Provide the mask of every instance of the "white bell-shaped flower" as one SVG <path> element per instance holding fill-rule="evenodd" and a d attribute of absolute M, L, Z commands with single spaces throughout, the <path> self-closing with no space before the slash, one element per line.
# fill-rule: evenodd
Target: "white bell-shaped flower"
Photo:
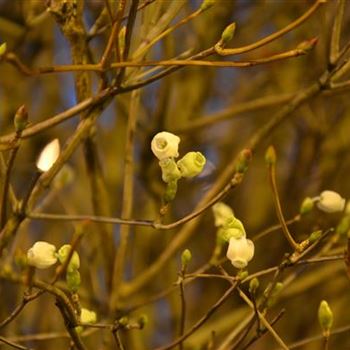
<path fill-rule="evenodd" d="M 230 239 L 228 248 L 226 256 L 230 260 L 234 267 L 240 269 L 245 268 L 252 259 L 254 255 L 254 245 L 252 241 L 243 236 L 237 239 L 233 237 Z"/>
<path fill-rule="evenodd" d="M 49 243 L 42 241 L 38 241 L 28 250 L 27 254 L 27 258 L 28 264 L 35 267 L 39 269 L 45 269 L 53 265 L 57 262 L 56 251 L 56 247 Z"/>
<path fill-rule="evenodd" d="M 345 199 L 340 196 L 337 192 L 326 190 L 321 193 L 318 199 L 317 206 L 322 211 L 330 213 L 343 211 L 345 206 Z"/>
<path fill-rule="evenodd" d="M 97 319 L 97 316 L 95 312 L 82 307 L 80 317 L 81 323 L 96 323 Z"/>
<path fill-rule="evenodd" d="M 41 171 L 44 172 L 48 171 L 50 169 L 57 159 L 60 153 L 60 147 L 59 140 L 55 139 L 48 144 L 47 144 L 41 152 L 36 163 L 37 168 Z"/>
<path fill-rule="evenodd" d="M 171 157 L 175 158 L 179 156 L 178 149 L 180 141 L 179 137 L 171 133 L 163 131 L 164 132 L 157 133 L 153 138 L 151 143 L 151 147 L 152 151 L 156 157 L 160 160 L 167 158 L 171 158 Z"/>

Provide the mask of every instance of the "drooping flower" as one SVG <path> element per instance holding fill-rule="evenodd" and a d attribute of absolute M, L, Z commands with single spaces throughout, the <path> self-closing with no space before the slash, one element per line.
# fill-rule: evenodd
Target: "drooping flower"
<path fill-rule="evenodd" d="M 167 158 L 175 158 L 179 156 L 178 149 L 180 141 L 179 137 L 171 133 L 163 131 L 164 132 L 157 133 L 153 138 L 151 143 L 151 147 L 152 151 L 156 157 L 160 160 Z"/>
<path fill-rule="evenodd" d="M 39 269 L 45 269 L 53 265 L 57 262 L 57 258 L 55 254 L 56 252 L 56 247 L 49 243 L 42 241 L 38 241 L 28 250 L 27 254 L 27 258 L 28 264 L 35 267 Z"/>
<path fill-rule="evenodd" d="M 245 268 L 252 259 L 254 255 L 254 245 L 252 241 L 243 236 L 237 239 L 233 237 L 230 239 L 228 248 L 226 256 L 231 262 L 233 266 L 239 269 Z"/>
<path fill-rule="evenodd" d="M 337 192 L 326 190 L 321 193 L 318 199 L 317 203 L 317 207 L 321 210 L 328 213 L 339 212 L 343 211 L 345 206 L 345 199 L 340 196 Z"/>
<path fill-rule="evenodd" d="M 196 176 L 200 174 L 202 171 L 206 163 L 206 159 L 202 153 L 200 152 L 188 152 L 184 157 L 177 162 L 178 167 L 180 170 L 182 176 L 187 178 L 191 178 Z"/>
<path fill-rule="evenodd" d="M 81 323 L 96 323 L 97 319 L 97 316 L 95 312 L 82 307 L 80 317 Z"/>
<path fill-rule="evenodd" d="M 57 159 L 59 155 L 60 151 L 60 146 L 59 141 L 58 139 L 54 139 L 54 140 L 47 144 L 41 152 L 36 163 L 37 168 L 41 171 L 44 172 L 48 171 L 50 169 Z"/>

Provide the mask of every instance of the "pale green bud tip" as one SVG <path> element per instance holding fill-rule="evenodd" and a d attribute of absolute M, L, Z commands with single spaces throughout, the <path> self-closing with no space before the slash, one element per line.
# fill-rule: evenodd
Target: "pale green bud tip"
<path fill-rule="evenodd" d="M 350 228 L 350 216 L 347 215 L 342 218 L 337 226 L 336 231 L 337 234 L 341 235 L 345 235 L 349 232 Z"/>
<path fill-rule="evenodd" d="M 249 149 L 244 149 L 240 152 L 236 165 L 236 171 L 239 173 L 245 173 L 248 168 L 248 165 L 252 158 L 252 151 Z"/>
<path fill-rule="evenodd" d="M 312 211 L 312 210 L 314 206 L 314 200 L 312 198 L 308 197 L 306 197 L 303 201 L 300 208 L 300 211 L 299 211 L 301 215 L 304 215 Z"/>
<path fill-rule="evenodd" d="M 251 294 L 255 294 L 255 293 L 259 287 L 259 281 L 256 277 L 252 279 L 249 283 L 249 291 Z"/>
<path fill-rule="evenodd" d="M 15 115 L 14 120 L 14 124 L 16 132 L 19 132 L 24 130 L 27 125 L 28 121 L 28 113 L 26 108 L 25 105 L 21 105 L 23 106 L 19 107 Z"/>
<path fill-rule="evenodd" d="M 181 257 L 181 262 L 183 267 L 187 266 L 190 261 L 191 261 L 192 257 L 191 251 L 189 249 L 185 249 L 182 254 Z"/>
<path fill-rule="evenodd" d="M 229 41 L 231 41 L 234 35 L 236 27 L 236 23 L 233 22 L 225 28 L 223 32 L 222 31 L 221 40 L 222 44 L 226 45 Z"/>
<path fill-rule="evenodd" d="M 324 333 L 329 333 L 333 323 L 333 313 L 328 304 L 327 301 L 323 300 L 320 304 L 318 311 L 318 317 L 319 323 Z"/>
<path fill-rule="evenodd" d="M 7 46 L 6 42 L 5 42 L 1 44 L 0 47 L 0 57 L 5 54 L 7 50 Z"/>
<path fill-rule="evenodd" d="M 68 257 L 71 249 L 71 245 L 67 244 L 61 247 L 58 252 L 57 257 L 59 260 L 62 265 Z M 78 254 L 75 250 L 69 262 L 68 267 L 68 271 L 77 270 L 80 266 L 80 259 Z"/>
<path fill-rule="evenodd" d="M 317 230 L 317 231 L 312 232 L 309 237 L 308 239 L 310 243 L 313 243 L 317 241 L 321 236 L 322 235 L 322 231 L 321 230 Z"/>
<path fill-rule="evenodd" d="M 179 169 L 182 176 L 187 178 L 191 178 L 196 176 L 200 174 L 202 171 L 206 163 L 206 159 L 202 153 L 200 152 L 188 152 L 184 157 L 177 162 L 177 165 Z"/>
<path fill-rule="evenodd" d="M 201 11 L 205 11 L 212 7 L 215 4 L 216 0 L 203 0 L 202 5 L 201 3 L 200 9 Z"/>
<path fill-rule="evenodd" d="M 276 152 L 273 146 L 269 146 L 265 154 L 265 160 L 268 165 L 273 165 L 275 164 L 277 159 Z"/>

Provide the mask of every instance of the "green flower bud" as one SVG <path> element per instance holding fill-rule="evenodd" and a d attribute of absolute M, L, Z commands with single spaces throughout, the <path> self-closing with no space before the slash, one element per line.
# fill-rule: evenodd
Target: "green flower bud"
<path fill-rule="evenodd" d="M 328 304 L 326 300 L 322 300 L 319 306 L 318 313 L 318 317 L 319 323 L 323 332 L 325 336 L 328 335 L 333 323 L 333 313 Z"/>
<path fill-rule="evenodd" d="M 89 310 L 85 308 L 82 308 L 81 311 L 80 317 L 81 323 L 96 323 L 97 319 L 97 317 L 96 312 Z"/>
<path fill-rule="evenodd" d="M 267 306 L 270 307 L 274 305 L 277 301 L 280 293 L 283 288 L 283 283 L 281 282 L 277 282 L 272 291 L 267 302 Z"/>
<path fill-rule="evenodd" d="M 194 177 L 201 173 L 206 163 L 206 159 L 202 153 L 198 152 L 188 152 L 184 157 L 177 162 L 177 164 L 183 177 L 190 178 Z"/>
<path fill-rule="evenodd" d="M 0 47 L 0 58 L 5 54 L 7 50 L 7 46 L 6 42 L 5 42 L 1 44 Z"/>
<path fill-rule="evenodd" d="M 350 216 L 344 216 L 340 221 L 337 226 L 336 231 L 337 234 L 341 235 L 345 235 L 349 232 L 350 226 Z"/>
<path fill-rule="evenodd" d="M 275 164 L 277 159 L 276 152 L 273 146 L 271 145 L 270 145 L 267 150 L 265 154 L 265 159 L 266 163 L 270 166 Z"/>
<path fill-rule="evenodd" d="M 308 197 L 306 197 L 303 201 L 300 208 L 299 213 L 302 215 L 304 215 L 312 211 L 312 210 L 314 206 L 314 200 L 312 198 Z"/>
<path fill-rule="evenodd" d="M 59 250 L 57 254 L 57 257 L 61 264 L 65 264 L 64 263 L 67 258 L 69 254 L 71 249 L 71 245 L 67 244 L 65 245 L 63 245 Z M 68 266 L 67 271 L 72 271 L 77 270 L 80 266 L 80 259 L 78 254 L 75 250 L 69 262 Z"/>
<path fill-rule="evenodd" d="M 81 279 L 80 274 L 78 270 L 73 270 L 71 271 L 67 271 L 66 276 L 66 281 L 68 289 L 73 293 L 75 293 L 77 292 L 79 288 L 81 283 Z"/>
<path fill-rule="evenodd" d="M 252 279 L 249 283 L 249 290 L 250 294 L 255 294 L 257 290 L 259 287 L 259 281 L 256 277 Z"/>
<path fill-rule="evenodd" d="M 192 257 L 192 255 L 189 249 L 185 249 L 182 253 L 181 258 L 182 267 L 184 268 L 187 267 L 188 263 L 191 261 Z"/>
<path fill-rule="evenodd" d="M 179 169 L 174 159 L 172 158 L 166 158 L 159 161 L 159 164 L 161 168 L 162 172 L 162 180 L 166 183 L 177 180 L 181 178 L 181 174 Z"/>
<path fill-rule="evenodd" d="M 245 173 L 248 168 L 248 165 L 252 158 L 252 153 L 250 149 L 245 149 L 241 151 L 238 157 L 238 159 L 235 168 L 236 168 L 236 172 L 243 174 Z"/>
<path fill-rule="evenodd" d="M 201 5 L 200 8 L 201 11 L 205 11 L 212 7 L 215 4 L 216 0 L 203 0 Z"/>
<path fill-rule="evenodd" d="M 312 232 L 309 237 L 308 239 L 309 243 L 313 243 L 317 241 L 321 236 L 322 235 L 322 231 L 321 230 L 317 230 L 317 231 Z"/>
<path fill-rule="evenodd" d="M 169 203 L 170 202 L 175 198 L 177 191 L 177 180 L 176 180 L 169 182 L 167 185 L 165 193 L 163 197 L 165 202 Z"/>
<path fill-rule="evenodd" d="M 222 33 L 221 38 L 221 44 L 224 46 L 229 43 L 232 39 L 234 35 L 236 27 L 236 23 L 232 22 L 234 23 L 232 23 L 226 27 Z"/>
<path fill-rule="evenodd" d="M 236 277 L 241 281 L 245 279 L 247 276 L 248 278 L 248 271 L 246 270 L 240 270 L 237 274 L 237 276 Z"/>
<path fill-rule="evenodd" d="M 221 233 L 223 238 L 226 242 L 230 240 L 230 238 L 234 238 L 238 239 L 246 236 L 246 233 L 243 225 L 241 221 L 234 217 L 227 220 L 225 225 L 223 227 L 223 232 Z"/>
<path fill-rule="evenodd" d="M 16 132 L 20 132 L 24 130 L 28 123 L 28 113 L 26 109 L 25 105 L 21 105 L 23 106 L 19 107 L 15 115 L 14 120 L 14 125 Z"/>
<path fill-rule="evenodd" d="M 234 214 L 232 209 L 229 206 L 222 202 L 218 202 L 212 206 L 212 210 L 214 215 L 215 222 L 215 226 L 217 227 L 221 227 L 225 225 L 228 220 L 234 218 Z"/>

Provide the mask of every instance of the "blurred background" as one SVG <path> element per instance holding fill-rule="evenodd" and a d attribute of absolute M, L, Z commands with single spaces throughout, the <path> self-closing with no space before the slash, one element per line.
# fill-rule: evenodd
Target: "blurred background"
<path fill-rule="evenodd" d="M 176 197 L 164 220 L 171 223 L 191 212 L 250 139 L 300 90 L 316 81 L 327 68 L 331 30 L 337 1 L 329 1 L 303 24 L 276 41 L 233 59 L 246 61 L 295 48 L 302 41 L 317 37 L 319 43 L 307 55 L 269 64 L 247 68 L 185 67 L 141 89 L 135 134 L 132 219 L 153 219 L 157 217 L 165 187 L 157 161 L 150 149 L 151 138 L 158 132 L 165 130 L 181 136 L 180 156 L 191 150 L 202 152 L 208 160 L 204 171 L 198 178 L 181 180 Z M 322 93 L 308 100 L 261 142 L 241 185 L 229 193 L 224 200 L 244 224 L 249 238 L 278 223 L 264 157 L 267 146 L 273 144 L 277 153 L 277 183 L 285 219 L 297 216 L 303 198 L 316 196 L 323 190 L 335 190 L 348 199 L 350 191 L 349 174 L 350 113 L 349 90 L 332 93 Z M 282 28 L 305 12 L 314 2 L 303 0 L 218 0 L 212 8 L 196 17 L 155 44 L 142 58 L 149 60 L 170 59 L 189 52 L 196 53 L 212 46 L 218 41 L 224 28 L 233 21 L 238 25 L 229 47 L 238 47 L 251 43 Z M 172 286 L 178 277 L 181 251 L 190 248 L 193 258 L 187 271 L 192 272 L 210 261 L 216 240 L 216 230 L 211 210 L 207 210 L 200 218 L 189 238 L 149 281 L 123 301 L 124 306 L 117 315 L 135 317 L 145 313 L 150 321 L 143 330 L 134 330 L 121 334 L 126 349 L 147 349 L 166 344 L 179 335 L 180 301 L 178 287 L 165 296 L 143 306 L 136 306 L 158 293 Z M 283 308 L 286 312 L 274 328 L 288 345 L 320 333 L 316 310 L 322 299 L 327 299 L 334 313 L 334 327 L 349 325 L 349 282 L 343 260 L 305 266 L 285 271 L 281 279 L 289 278 L 271 312 L 272 318 Z M 38 0 L 0 0 L 0 43 L 6 42 L 8 51 L 14 52 L 28 67 L 72 64 L 71 48 L 54 17 L 47 9 L 50 2 Z M 27 108 L 31 125 L 47 119 L 77 104 L 73 73 L 47 74 L 26 77 L 14 66 L 3 60 L 0 64 L 0 136 L 13 132 L 13 119 L 17 109 L 24 104 Z M 120 217 L 122 212 L 126 136 L 132 93 L 118 94 L 101 112 L 92 131 L 107 190 L 109 216 Z M 97 312 L 99 320 L 110 320 L 114 317 L 108 309 L 108 273 L 104 268 L 105 241 L 101 236 L 101 225 L 88 223 L 84 226 L 85 234 L 78 249 L 81 260 L 81 302 Z M 88 170 L 84 161 L 83 147 L 79 146 L 67 162 L 69 178 L 56 178 L 36 204 L 43 212 L 73 214 L 93 214 Z M 64 325 L 51 297 L 46 295 L 27 305 L 17 319 L 1 330 L 1 335 L 10 339 L 40 333 L 53 333 L 53 339 L 22 341 L 23 345 L 33 349 L 68 348 L 68 340 L 56 333 L 64 332 Z M 185 226 L 166 231 L 131 226 L 124 279 L 128 282 L 139 277 L 156 262 Z M 176 1 L 154 0 L 137 13 L 129 56 L 133 60 L 141 44 L 198 9 L 200 1 Z M 24 197 L 35 170 L 35 161 L 43 146 L 53 138 L 58 138 L 63 146 L 69 139 L 80 121 L 77 116 L 22 141 L 13 169 L 11 183 L 18 198 Z M 37 240 L 44 240 L 59 246 L 70 241 L 80 226 L 73 222 L 25 220 L 0 264 L 10 264 L 15 272 L 22 273 L 14 258 L 23 253 Z M 247 316 L 249 309 L 235 292 L 230 299 L 196 332 L 184 342 L 184 349 L 209 349 L 215 331 L 213 350 Z M 186 285 L 187 315 L 186 328 L 190 328 L 216 301 L 230 285 L 226 281 L 214 278 L 196 280 Z M 110 19 L 99 17 L 108 0 L 84 0 L 83 17 L 91 63 L 99 62 L 110 34 Z M 278 229 L 255 242 L 256 253 L 248 269 L 252 273 L 278 265 L 290 246 Z M 316 230 L 336 227 L 342 214 L 327 214 L 316 210 L 290 227 L 294 237 L 300 241 Z M 24 288 L 1 279 L 1 321 L 7 317 L 22 298 Z M 106 349 L 110 336 L 107 331 L 98 330 L 84 338 L 88 348 Z M 330 349 L 350 349 L 349 333 L 345 332 L 330 338 Z M 250 347 L 259 350 L 279 348 L 272 336 L 267 334 Z M 347 1 L 340 46 L 348 42 L 350 35 L 350 11 Z M 346 239 L 333 235 L 329 253 L 343 253 Z M 127 68 L 124 83 L 136 81 L 135 76 L 148 72 L 149 68 Z M 113 231 L 113 251 L 119 245 L 120 225 L 107 228 Z M 93 94 L 99 89 L 99 75 L 89 71 Z M 321 348 L 321 339 L 299 347 L 312 350 Z M 268 275 L 260 280 L 262 292 L 272 276 Z M 38 273 L 38 278 L 49 280 L 51 271 Z M 237 272 L 227 261 L 223 266 L 232 275 Z M 101 32 L 92 32 L 98 17 L 100 22 Z M 118 1 L 109 1 L 111 10 L 117 9 Z M 249 108 L 245 105 L 255 100 L 259 105 Z M 106 74 L 110 82 L 115 72 Z M 216 56 L 214 60 L 233 60 Z M 208 272 L 219 273 L 213 266 Z M 8 152 L 1 152 L 6 160 Z"/>

